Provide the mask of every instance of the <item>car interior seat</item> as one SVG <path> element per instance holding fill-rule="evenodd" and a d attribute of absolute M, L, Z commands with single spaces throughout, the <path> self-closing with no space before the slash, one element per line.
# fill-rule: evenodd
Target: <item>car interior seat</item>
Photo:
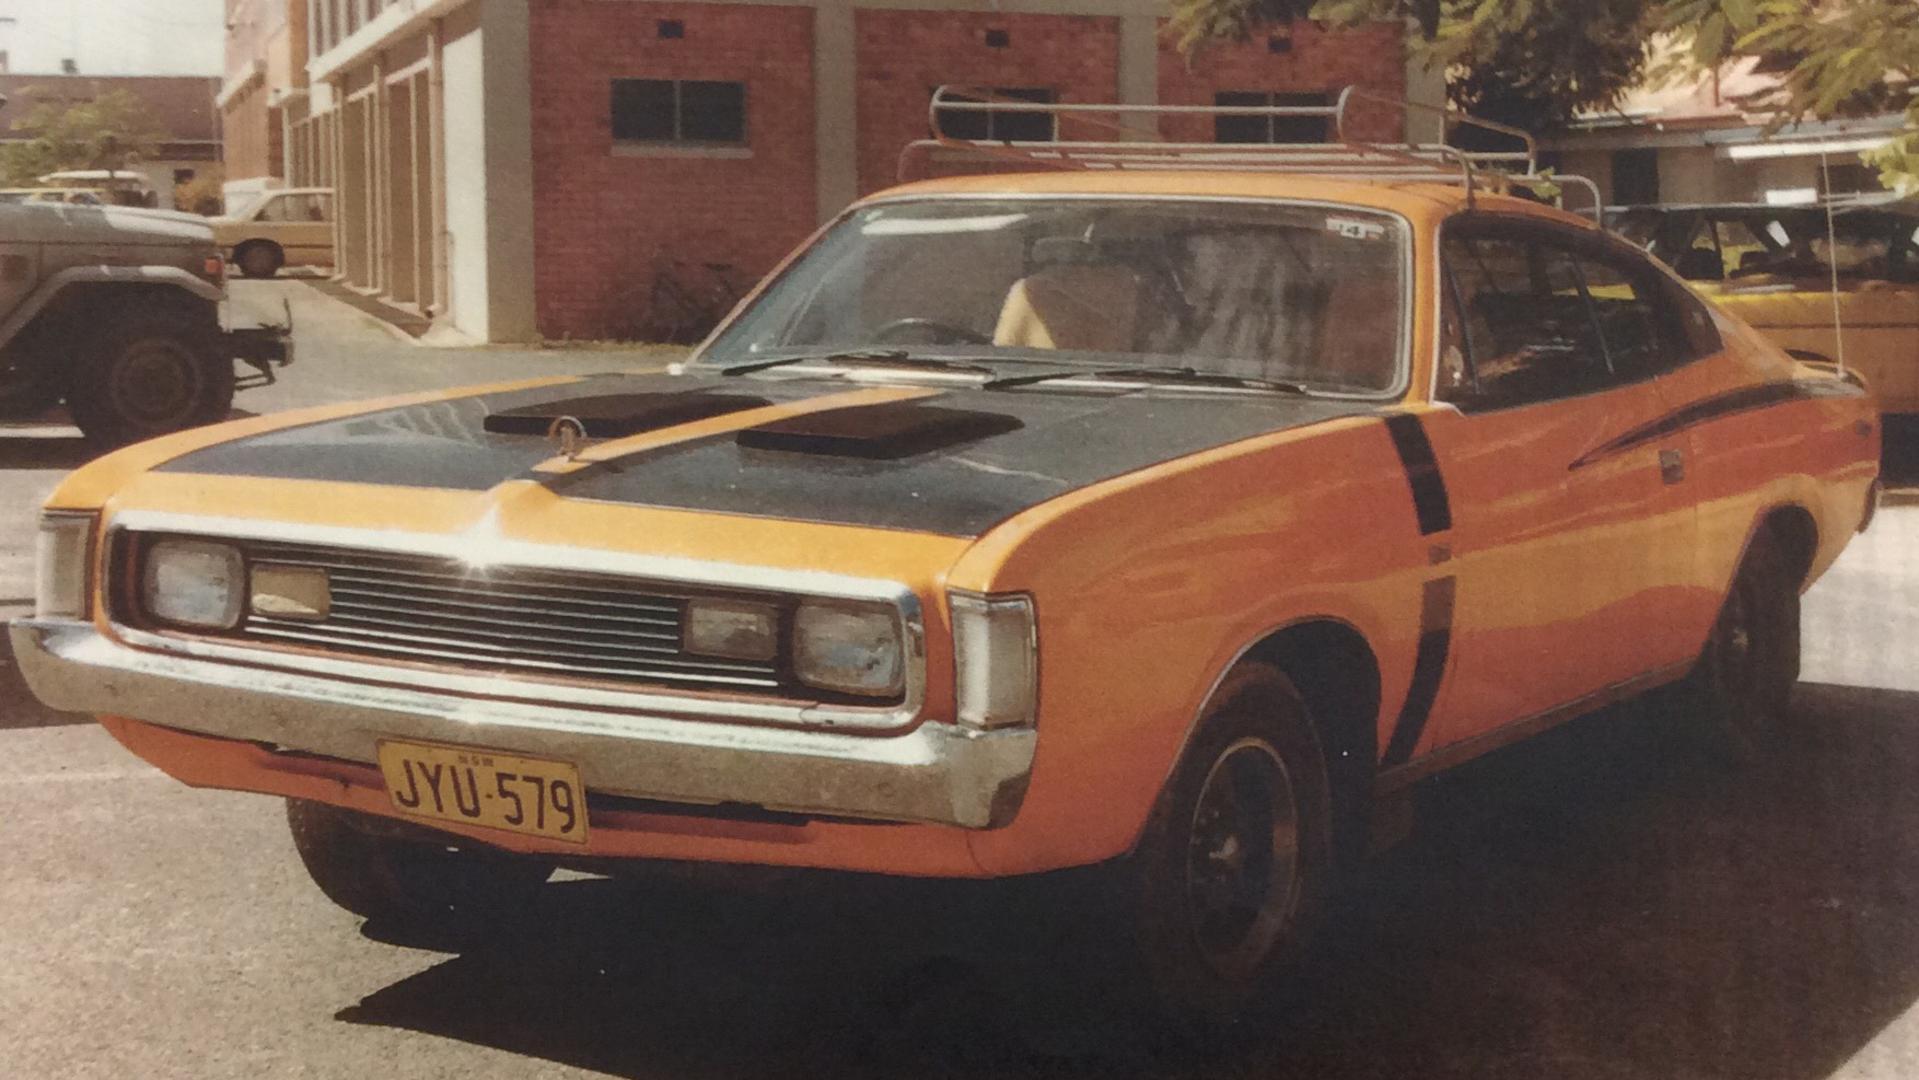
<path fill-rule="evenodd" d="M 993 338 L 994 345 L 1021 348 L 1122 352 L 1134 349 L 1143 289 L 1141 277 L 1131 266 L 1103 259 L 1095 246 L 1079 238 L 1057 237 L 1038 240 L 1031 255 L 1036 270 L 1012 284 L 1004 301 Z"/>

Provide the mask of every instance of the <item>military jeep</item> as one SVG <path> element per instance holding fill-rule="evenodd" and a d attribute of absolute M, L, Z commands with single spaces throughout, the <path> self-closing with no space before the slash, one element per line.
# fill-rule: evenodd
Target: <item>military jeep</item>
<path fill-rule="evenodd" d="M 100 206 L 0 205 L 0 419 L 25 419 L 65 401 L 74 422 L 89 439 L 104 445 L 119 445 L 226 418 L 235 390 L 273 383 L 275 367 L 291 361 L 288 327 L 224 330 L 225 265 L 208 225 L 188 215 Z"/>

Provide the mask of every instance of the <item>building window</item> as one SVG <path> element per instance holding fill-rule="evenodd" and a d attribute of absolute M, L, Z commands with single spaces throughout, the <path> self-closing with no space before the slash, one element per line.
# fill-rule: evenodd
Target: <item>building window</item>
<path fill-rule="evenodd" d="M 954 139 L 1029 142 L 1053 141 L 1056 137 L 1056 115 L 1049 112 L 1009 112 L 992 109 L 983 111 L 942 109 L 938 115 L 939 134 Z M 1058 100 L 1054 90 L 1043 88 L 992 88 L 989 92 L 992 98 L 1014 101 L 1053 104 Z M 964 95 L 949 92 L 948 97 L 958 101 L 977 101 Z"/>
<path fill-rule="evenodd" d="M 1332 136 L 1330 118 L 1325 116 L 1217 116 L 1215 120 L 1215 141 L 1221 143 L 1260 144 L 1311 144 L 1329 142 Z M 1215 94 L 1215 105 L 1223 107 L 1329 107 L 1332 103 L 1331 95 L 1323 92 L 1226 91 Z"/>
<path fill-rule="evenodd" d="M 1611 159 L 1612 201 L 1619 205 L 1650 205 L 1660 202 L 1659 152 L 1654 149 L 1628 149 L 1614 152 Z"/>
<path fill-rule="evenodd" d="M 738 146 L 746 142 L 745 84 L 739 82 L 618 79 L 611 84 L 611 118 L 613 139 L 623 142 L 677 143 Z"/>

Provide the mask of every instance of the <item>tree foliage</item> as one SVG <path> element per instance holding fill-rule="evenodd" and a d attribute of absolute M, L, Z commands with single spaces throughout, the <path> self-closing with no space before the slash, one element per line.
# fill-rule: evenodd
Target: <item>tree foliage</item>
<path fill-rule="evenodd" d="M 152 156 L 161 138 L 146 104 L 125 90 L 114 90 L 87 101 L 70 102 L 52 99 L 30 87 L 5 106 L 9 111 L 26 110 L 12 125 L 14 136 L 21 140 L 0 147 L 0 179 L 12 186 L 30 185 L 38 177 L 51 172 L 79 169 L 122 169 Z"/>
<path fill-rule="evenodd" d="M 1546 132 L 1564 125 L 1580 112 L 1607 108 L 1641 80 L 1675 73 L 1654 61 L 1653 43 L 1665 35 L 1681 45 L 1687 73 L 1696 74 L 1741 57 L 1755 57 L 1782 77 L 1778 93 L 1753 105 L 1782 122 L 1904 112 L 1906 129 L 1887 150 L 1872 156 L 1890 183 L 1919 186 L 1919 3 L 1913 0 L 1173 0 L 1172 33 L 1190 54 L 1215 38 L 1244 36 L 1264 20 L 1309 17 L 1339 26 L 1381 19 L 1412 19 L 1424 30 L 1418 48 L 1426 62 L 1447 70 L 1453 102 L 1478 114 Z"/>

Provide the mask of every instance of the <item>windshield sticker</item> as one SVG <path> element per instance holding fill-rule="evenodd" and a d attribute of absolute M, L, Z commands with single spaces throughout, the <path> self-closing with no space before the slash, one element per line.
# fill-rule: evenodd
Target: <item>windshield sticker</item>
<path fill-rule="evenodd" d="M 1338 217 L 1328 217 L 1325 222 L 1325 229 L 1345 239 L 1367 241 L 1377 241 L 1385 238 L 1387 234 L 1386 226 L 1379 223 L 1358 219 Z"/>

